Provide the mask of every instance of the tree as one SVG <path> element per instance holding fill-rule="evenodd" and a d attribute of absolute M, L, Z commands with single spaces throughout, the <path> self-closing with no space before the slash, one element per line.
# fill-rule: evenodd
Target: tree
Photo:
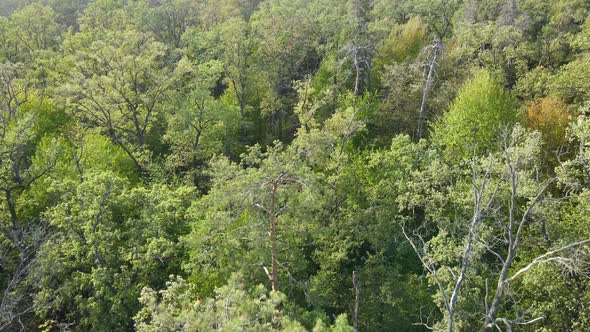
<path fill-rule="evenodd" d="M 203 167 L 206 160 L 217 154 L 224 154 L 230 156 L 239 155 L 237 145 L 240 116 L 238 104 L 230 91 L 217 98 L 212 95 L 215 88 L 223 73 L 223 67 L 220 61 L 212 61 L 198 65 L 193 65 L 187 58 L 179 62 L 176 73 L 183 84 L 177 92 L 178 107 L 167 115 L 168 127 L 163 139 L 171 144 L 172 152 L 166 158 L 172 170 L 183 170 L 188 173 L 195 172 L 193 180 L 197 180 L 200 175 L 198 169 Z"/>
<path fill-rule="evenodd" d="M 43 51 L 57 51 L 62 41 L 63 32 L 61 26 L 56 22 L 57 18 L 55 12 L 49 7 L 36 3 L 25 7 L 12 14 L 7 25 L 7 33 L 3 48 L 6 57 L 13 62 L 30 61 L 37 56 Z"/>
<path fill-rule="evenodd" d="M 570 112 L 567 105 L 560 98 L 548 97 L 533 100 L 528 106 L 524 121 L 527 127 L 541 132 L 546 154 L 545 160 L 552 162 L 561 159 L 563 153 L 568 142 L 566 133 L 570 120 Z M 554 162 L 549 164 L 554 167 Z"/>
<path fill-rule="evenodd" d="M 501 325 L 506 325 L 508 329 L 541 321 L 542 317 L 527 318 L 527 308 L 520 308 L 514 284 L 522 276 L 538 265 L 552 262 L 563 265 L 566 269 L 575 268 L 581 263 L 572 250 L 587 244 L 590 240 L 582 238 L 556 245 L 537 241 L 536 237 L 547 237 L 543 214 L 550 210 L 551 205 L 560 202 L 551 198 L 550 188 L 557 181 L 555 177 L 540 178 L 535 168 L 540 149 L 540 137 L 538 133 L 530 134 L 517 126 L 510 135 L 505 134 L 503 149 L 484 158 L 473 157 L 471 181 L 468 176 L 456 182 L 455 188 L 466 191 L 458 196 L 465 195 L 471 186 L 472 192 L 472 203 L 462 210 L 460 201 L 465 200 L 464 196 L 454 203 L 452 198 L 443 203 L 451 206 L 449 215 L 439 212 L 432 216 L 440 219 L 438 233 L 428 240 L 417 233 L 406 235 L 440 293 L 448 332 L 458 328 L 475 328 L 480 324 L 482 331 L 490 331 Z M 471 208 L 472 212 L 471 223 L 452 223 L 456 215 L 467 215 Z M 470 313 L 480 309 L 486 314 L 484 323 L 475 317 L 470 317 Z M 485 290 L 484 303 L 472 308 L 475 303 L 469 303 Z M 539 247 L 541 254 L 531 256 L 525 252 L 530 245 Z M 486 254 L 498 262 L 496 266 L 486 264 Z M 496 286 L 489 289 L 488 279 L 496 280 Z M 448 261 L 447 254 L 454 252 L 455 259 Z M 444 248 L 441 244 L 452 245 L 455 249 Z M 527 257 L 523 263 L 517 259 L 521 256 Z M 449 197 L 455 197 L 452 188 Z M 509 314 L 517 316 L 504 317 Z"/>
<path fill-rule="evenodd" d="M 186 187 L 171 188 L 164 185 L 131 188 L 128 181 L 109 171 L 87 172 L 83 182 L 73 179 L 55 179 L 51 187 L 61 195 L 60 204 L 47 210 L 46 217 L 56 234 L 40 249 L 38 263 L 32 274 L 37 283 L 36 301 L 41 304 L 37 314 L 48 328 L 61 328 L 72 326 L 82 329 L 113 330 L 131 328 L 133 315 L 137 312 L 139 304 L 138 300 L 142 286 L 163 287 L 168 275 L 180 273 L 180 264 L 183 258 L 179 237 L 187 232 L 185 213 L 193 197 L 193 190 Z"/>
<path fill-rule="evenodd" d="M 221 27 L 221 33 L 227 43 L 224 48 L 223 55 L 225 72 L 230 81 L 230 86 L 233 90 L 240 106 L 240 115 L 244 116 L 246 111 L 247 101 L 247 97 L 249 90 L 249 72 L 251 55 L 256 44 L 249 24 L 242 20 L 236 18 Z"/>
<path fill-rule="evenodd" d="M 497 139 L 502 130 L 514 123 L 517 117 L 517 111 L 515 101 L 509 92 L 505 91 L 498 81 L 488 71 L 480 71 L 470 80 L 466 82 L 449 109 L 434 126 L 432 140 L 446 149 L 450 155 L 457 157 L 469 157 L 474 154 L 482 154 L 493 150 L 497 145 Z"/>
<path fill-rule="evenodd" d="M 413 181 L 424 165 L 428 164 L 432 157 L 424 144 L 414 144 L 406 135 L 393 138 L 389 149 L 377 150 L 367 154 L 355 155 L 351 151 L 336 173 L 333 169 L 326 173 L 328 191 L 326 195 L 325 224 L 318 232 L 314 257 L 319 269 L 311 279 L 311 296 L 314 306 L 320 307 L 330 314 L 350 313 L 355 300 L 351 275 L 357 270 L 360 289 L 359 310 L 359 330 L 391 330 L 424 331 L 423 323 L 430 326 L 440 314 L 432 302 L 429 286 L 422 280 L 420 264 L 411 248 L 399 230 L 404 221 L 419 217 L 420 212 L 407 208 L 412 188 L 421 186 Z"/>
<path fill-rule="evenodd" d="M 17 321 L 24 327 L 21 319 L 34 311 L 35 305 L 30 295 L 30 285 L 27 281 L 27 276 L 36 259 L 36 251 L 44 242 L 48 234 L 45 226 L 38 214 L 26 212 L 36 203 L 26 201 L 26 195 L 33 185 L 47 177 L 54 167 L 60 150 L 52 147 L 53 139 L 48 137 L 42 145 L 42 135 L 36 132 L 39 127 L 39 114 L 51 107 L 45 97 L 38 95 L 34 85 L 23 76 L 23 65 L 8 62 L 0 65 L 0 216 L 0 244 L 2 248 L 1 262 L 2 266 L 0 281 L 3 291 L 0 306 L 0 328 L 6 328 Z M 35 152 L 38 145 L 41 151 Z"/>
<path fill-rule="evenodd" d="M 362 95 L 366 90 L 370 88 L 371 82 L 371 67 L 373 48 L 373 44 L 369 37 L 368 30 L 370 6 L 370 2 L 365 0 L 351 0 L 351 19 L 353 27 L 351 44 L 348 48 L 355 72 L 355 77 L 353 87 L 354 95 Z"/>
<path fill-rule="evenodd" d="M 139 3 L 138 25 L 143 29 L 153 33 L 158 41 L 168 45 L 173 49 L 181 48 L 182 37 L 187 29 L 198 24 L 199 15 L 198 14 L 197 2 L 185 0 L 166 0 L 156 2 L 144 1 Z"/>
<path fill-rule="evenodd" d="M 212 331 L 222 329 L 230 330 L 237 329 L 251 331 L 307 331 L 289 311 L 279 311 L 277 307 L 289 307 L 285 295 L 275 291 L 268 293 L 262 284 L 247 290 L 239 275 L 232 275 L 227 285 L 216 289 L 214 298 L 200 298 L 194 286 L 179 277 L 169 281 L 165 290 L 157 292 L 149 288 L 143 288 L 141 300 L 144 307 L 135 318 L 137 331 Z M 332 326 L 327 326 L 319 317 L 312 331 L 323 331 L 346 332 L 352 331 L 346 320 L 346 315 L 336 317 L 336 323 Z"/>
<path fill-rule="evenodd" d="M 46 3 L 55 11 L 56 15 L 56 19 L 59 23 L 68 27 L 72 27 L 74 31 L 78 31 L 79 27 L 77 20 L 78 18 L 90 3 L 90 0 L 50 0 Z"/>
<path fill-rule="evenodd" d="M 291 149 L 284 151 L 282 145 L 278 144 L 263 153 L 258 145 L 250 149 L 248 155 L 244 155 L 242 167 L 223 159 L 212 166 L 216 173 L 211 191 L 199 204 L 200 208 L 195 211 L 195 222 L 192 234 L 186 240 L 191 250 L 191 265 L 194 277 L 199 279 L 204 278 L 201 283 L 217 282 L 227 279 L 232 272 L 241 271 L 250 278 L 260 281 L 267 279 L 273 291 L 281 290 L 281 280 L 292 280 L 305 270 L 302 259 L 293 248 L 301 248 L 312 231 L 316 221 L 312 213 L 319 202 L 313 183 L 314 176 Z M 211 268 L 215 268 L 217 273 L 203 273 Z M 243 250 L 249 250 L 250 254 L 242 256 Z M 218 276 L 221 280 L 206 280 Z M 214 252 L 204 248 L 215 248 Z M 298 285 L 289 285 L 296 289 Z"/>
<path fill-rule="evenodd" d="M 449 1 L 447 0 L 437 1 L 427 2 L 417 2 L 417 12 L 423 16 L 431 31 L 434 38 L 433 44 L 429 46 L 426 50 L 429 54 L 427 64 L 425 65 L 424 86 L 421 105 L 419 112 L 417 130 L 417 139 L 423 138 L 426 115 L 427 98 L 432 88 L 439 56 L 444 51 L 444 40 L 449 33 L 452 26 L 452 16 L 458 7 L 458 2 L 453 0 Z"/>
<path fill-rule="evenodd" d="M 405 23 L 399 26 L 395 26 L 383 40 L 380 46 L 377 48 L 372 67 L 374 71 L 381 74 L 385 66 L 395 63 L 401 63 L 410 60 L 415 60 L 420 54 L 427 41 L 428 34 L 426 24 L 418 17 L 412 17 Z"/>
<path fill-rule="evenodd" d="M 310 15 L 304 1 L 292 1 L 278 0 L 261 3 L 260 9 L 251 19 L 252 32 L 258 37 L 256 52 L 252 55 L 252 66 L 256 71 L 255 81 L 257 85 L 259 112 L 259 117 L 263 121 L 260 126 L 264 134 L 263 139 L 270 143 L 276 139 L 288 143 L 293 137 L 297 124 L 292 110 L 296 102 L 296 91 L 293 85 L 294 81 L 303 79 L 310 74 L 319 66 L 320 54 L 319 45 L 321 32 L 314 29 L 315 13 Z"/>
<path fill-rule="evenodd" d="M 100 0 L 90 3 L 83 13 L 79 16 L 78 21 L 79 27 L 81 32 L 92 32 L 98 35 L 99 34 L 108 32 L 109 30 L 114 31 L 124 31 L 131 20 L 130 17 L 130 13 L 126 11 L 125 3 L 120 1 L 112 0 Z"/>
<path fill-rule="evenodd" d="M 582 105 L 587 100 L 590 93 L 590 87 L 587 82 L 586 78 L 590 72 L 590 56 L 586 55 L 580 55 L 577 59 L 563 66 L 555 76 L 550 84 L 550 90 L 553 94 L 563 98 L 568 102 Z"/>
<path fill-rule="evenodd" d="M 63 89 L 68 101 L 73 107 L 73 112 L 81 121 L 100 128 L 104 134 L 123 149 L 133 161 L 139 173 L 145 173 L 150 156 L 146 148 L 150 146 L 158 129 L 156 123 L 162 116 L 161 112 L 164 107 L 164 101 L 170 88 L 174 81 L 174 73 L 161 62 L 167 48 L 162 44 L 154 41 L 151 37 L 132 30 L 122 32 L 112 32 L 107 35 L 113 40 L 102 39 L 92 40 L 92 33 L 80 33 L 68 41 L 69 59 L 76 64 L 68 74 L 68 82 Z M 152 144 L 152 152 L 157 152 Z"/>

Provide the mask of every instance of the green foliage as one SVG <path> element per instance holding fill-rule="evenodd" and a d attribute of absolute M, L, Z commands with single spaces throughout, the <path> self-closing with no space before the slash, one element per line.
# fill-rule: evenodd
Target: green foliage
<path fill-rule="evenodd" d="M 380 105 L 381 109 L 376 122 L 379 132 L 379 136 L 382 136 L 385 144 L 389 142 L 391 136 L 401 132 L 406 132 L 413 133 L 417 125 L 418 117 L 418 111 L 420 108 L 423 91 L 423 87 L 421 83 L 421 69 L 419 63 L 410 62 L 406 63 L 396 63 L 385 67 L 382 73 L 381 83 L 383 88 L 383 98 Z"/>
<path fill-rule="evenodd" d="M 52 183 L 51 190 L 61 195 L 60 203 L 46 212 L 45 217 L 56 233 L 40 249 L 37 267 L 34 274 L 38 284 L 37 300 L 39 307 L 38 315 L 49 324 L 73 324 L 83 329 L 110 330 L 126 329 L 130 327 L 131 318 L 137 309 L 140 290 L 145 285 L 163 287 L 167 275 L 178 272 L 183 256 L 178 237 L 187 231 L 185 211 L 191 201 L 192 189 L 184 187 L 172 188 L 162 185 L 155 185 L 150 188 L 129 188 L 128 182 L 112 173 L 103 171 L 88 174 L 83 182 L 68 181 Z M 109 320 L 104 320 L 104 316 L 110 316 Z"/>
<path fill-rule="evenodd" d="M 255 145 L 243 158 L 243 168 L 225 159 L 218 160 L 213 166 L 215 172 L 211 192 L 194 206 L 191 212 L 194 221 L 192 233 L 185 239 L 191 255 L 190 266 L 194 280 L 202 288 L 212 290 L 210 286 L 220 286 L 219 282 L 227 279 L 232 272 L 242 270 L 247 278 L 253 281 L 262 282 L 268 279 L 264 271 L 270 269 L 271 244 L 272 240 L 267 233 L 273 215 L 279 224 L 277 236 L 281 244 L 281 261 L 289 275 L 297 278 L 306 268 L 301 252 L 316 226 L 318 222 L 315 212 L 321 205 L 321 200 L 316 188 L 314 175 L 301 161 L 291 157 L 293 153 L 290 149 L 284 150 L 280 144 L 264 152 Z M 288 282 L 287 275 L 281 275 L 281 282 Z"/>
<path fill-rule="evenodd" d="M 148 1 L 138 1 L 138 8 L 134 8 L 136 12 L 136 19 L 140 28 L 145 31 L 149 31 L 153 33 L 158 41 L 168 44 L 173 48 L 177 48 L 181 47 L 182 37 L 188 27 L 198 24 L 198 7 L 196 2 L 187 0 L 166 0 L 155 3 Z"/>
<path fill-rule="evenodd" d="M 56 21 L 56 14 L 50 7 L 35 3 L 25 7 L 12 14 L 6 25 L 5 36 L 1 50 L 5 57 L 14 62 L 30 60 L 44 51 L 56 51 L 60 46 L 62 41 L 63 29 Z"/>
<path fill-rule="evenodd" d="M 415 263 L 415 256 L 399 231 L 402 222 L 413 217 L 406 209 L 405 197 L 412 185 L 410 179 L 414 177 L 416 168 L 421 168 L 429 159 L 423 145 L 413 144 L 407 136 L 400 136 L 393 140 L 389 150 L 375 152 L 367 156 L 360 156 L 348 161 L 341 171 L 329 181 L 336 183 L 335 193 L 329 195 L 329 204 L 342 204 L 335 215 L 328 218 L 327 227 L 320 229 L 315 256 L 319 269 L 311 280 L 311 298 L 314 304 L 334 313 L 349 311 L 348 304 L 354 300 L 351 285 L 352 271 L 359 271 L 361 295 L 360 303 L 363 310 L 360 317 L 361 329 L 372 330 L 390 329 L 421 330 L 411 324 L 420 320 L 420 313 L 412 309 L 418 306 L 431 313 L 438 311 L 431 304 L 428 285 L 420 281 L 421 267 Z"/>
<path fill-rule="evenodd" d="M 284 297 L 276 293 L 267 294 L 263 286 L 256 287 L 251 290 L 244 290 L 244 286 L 235 276 L 229 279 L 229 284 L 215 290 L 215 298 L 198 299 L 193 285 L 189 284 L 181 278 L 167 282 L 167 289 L 160 292 L 161 300 L 156 292 L 149 288 L 142 291 L 141 300 L 144 307 L 135 318 L 138 331 L 204 331 L 221 329 L 232 330 L 239 329 L 249 331 L 265 331 L 274 330 L 273 326 L 279 326 L 280 322 L 274 317 L 280 313 L 275 309 L 284 301 Z"/>
<path fill-rule="evenodd" d="M 182 82 L 187 82 L 179 92 L 177 98 L 179 104 L 174 112 L 167 115 L 168 126 L 167 131 L 163 136 L 163 140 L 171 146 L 171 151 L 166 160 L 168 169 L 173 171 L 181 169 L 187 173 L 196 172 L 197 177 L 201 163 L 217 154 L 224 154 L 234 156 L 239 155 L 238 136 L 240 116 L 239 106 L 232 93 L 227 92 L 218 98 L 213 97 L 212 93 L 223 72 L 222 64 L 216 60 L 195 66 L 187 59 L 182 59 L 176 69 L 176 75 L 180 76 Z"/>
<path fill-rule="evenodd" d="M 164 100 L 175 78 L 171 70 L 163 66 L 162 59 L 167 47 L 142 33 L 131 31 L 108 33 L 108 39 L 95 39 L 92 33 L 80 33 L 66 41 L 72 53 L 67 55 L 69 60 L 77 64 L 68 74 L 67 84 L 62 87 L 67 98 L 67 102 L 73 106 L 73 112 L 79 119 L 101 129 L 111 140 L 123 148 L 136 165 L 137 169 L 143 173 L 152 153 L 158 153 L 159 137 L 157 136 L 160 129 L 158 123 L 163 117 Z M 151 151 L 145 148 L 150 147 Z"/>
<path fill-rule="evenodd" d="M 115 0 L 98 0 L 91 3 L 78 18 L 78 22 L 81 32 L 88 32 L 93 31 L 96 33 L 105 32 L 109 30 L 118 31 L 124 30 L 129 23 L 129 16 L 126 12 L 123 6 L 123 2 Z"/>
<path fill-rule="evenodd" d="M 383 42 L 378 53 L 385 59 L 380 61 L 387 63 L 388 61 L 402 62 L 408 59 L 416 58 L 422 50 L 425 45 L 427 34 L 426 27 L 419 17 L 413 17 L 405 24 L 391 31 L 389 37 Z M 380 56 L 377 56 L 374 61 L 379 61 Z"/>
<path fill-rule="evenodd" d="M 518 81 L 515 89 L 518 96 L 524 99 L 532 100 L 532 99 L 546 96 L 549 94 L 551 77 L 550 72 L 544 67 L 536 67 L 528 72 L 519 79 L 521 80 Z"/>
<path fill-rule="evenodd" d="M 588 262 L 590 163 L 590 56 L 590 5 L 587 0 L 435 0 L 133 0 L 0 0 L 0 330 L 53 331 L 238 331 L 354 331 L 380 331 L 589 330 Z"/>
<path fill-rule="evenodd" d="M 443 147 L 451 158 L 464 158 L 494 150 L 498 143 L 498 138 L 503 130 L 508 129 L 516 120 L 518 115 L 516 103 L 512 97 L 488 71 L 479 71 L 471 81 L 466 82 L 448 111 L 436 123 L 433 130 L 433 142 Z"/>
<path fill-rule="evenodd" d="M 581 104 L 587 101 L 590 95 L 590 87 L 587 78 L 590 74 L 590 56 L 584 55 L 562 67 L 555 77 L 551 87 L 553 94 L 563 97 L 569 102 Z"/>
<path fill-rule="evenodd" d="M 279 308 L 284 307 L 289 307 L 285 295 L 277 292 L 268 292 L 261 284 L 247 290 L 239 275 L 233 275 L 228 279 L 228 284 L 215 290 L 215 296 L 211 298 L 200 298 L 194 286 L 178 276 L 167 283 L 167 289 L 157 292 L 149 288 L 144 288 L 140 300 L 144 306 L 135 318 L 135 326 L 138 331 L 213 331 L 221 329 L 231 331 L 235 330 L 250 331 L 287 331 L 294 332 L 306 330 L 301 324 Z M 345 315 L 341 315 L 336 320 L 333 326 L 327 326 L 319 318 L 312 331 L 350 332 L 354 330 L 348 325 Z"/>

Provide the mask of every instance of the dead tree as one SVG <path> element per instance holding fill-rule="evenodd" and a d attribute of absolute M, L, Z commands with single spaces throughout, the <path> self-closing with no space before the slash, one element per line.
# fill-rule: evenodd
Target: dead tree
<path fill-rule="evenodd" d="M 418 11 L 427 23 L 432 34 L 433 38 L 433 43 L 424 50 L 428 55 L 424 69 L 424 85 L 418 119 L 417 132 L 417 140 L 421 139 L 424 135 L 424 130 L 426 118 L 428 98 L 434 84 L 436 71 L 437 66 L 444 49 L 444 41 L 448 36 L 451 30 L 452 24 L 452 18 L 459 6 L 459 1 L 453 0 L 438 0 L 436 1 L 426 2 L 417 8 Z"/>
<path fill-rule="evenodd" d="M 520 248 L 525 227 L 529 224 L 535 207 L 543 201 L 549 188 L 557 179 L 552 177 L 538 186 L 536 195 L 527 204 L 522 215 L 518 217 L 518 210 L 517 199 L 519 195 L 519 170 L 517 164 L 509 152 L 510 147 L 508 142 L 509 138 L 505 134 L 504 141 L 504 156 L 505 164 L 508 170 L 508 179 L 510 187 L 510 201 L 508 209 L 508 223 L 506 227 L 507 239 L 505 244 L 506 252 L 503 256 L 492 250 L 488 244 L 484 246 L 499 259 L 501 266 L 494 295 L 490 306 L 486 306 L 486 319 L 481 331 L 489 331 L 501 323 L 511 330 L 514 325 L 530 324 L 542 319 L 542 316 L 529 320 L 522 317 L 517 317 L 511 320 L 497 316 L 501 304 L 510 284 L 533 267 L 539 264 L 554 262 L 566 265 L 570 268 L 574 268 L 578 264 L 574 258 L 561 256 L 559 254 L 586 244 L 590 243 L 590 239 L 574 242 L 558 248 L 550 250 L 536 258 L 528 264 L 510 276 L 510 271 Z"/>
<path fill-rule="evenodd" d="M 32 99 L 28 99 L 33 85 L 19 77 L 20 65 L 8 63 L 0 65 L 0 206 L 0 233 L 5 239 L 0 257 L 0 268 L 6 279 L 0 303 L 0 331 L 18 321 L 24 327 L 20 318 L 34 311 L 35 305 L 25 282 L 34 263 L 37 250 L 45 241 L 49 233 L 44 224 L 37 220 L 27 220 L 21 215 L 18 200 L 22 193 L 29 189 L 34 183 L 48 174 L 56 164 L 57 155 L 48 159 L 45 164 L 38 164 L 34 169 L 30 167 L 31 143 L 37 113 L 34 109 L 37 105 L 30 104 Z M 25 114 L 21 110 L 21 106 L 27 104 L 33 109 Z M 39 96 L 40 106 L 44 101 L 44 96 Z"/>
<path fill-rule="evenodd" d="M 370 75 L 373 47 L 368 31 L 370 4 L 369 0 L 351 0 L 351 14 L 354 26 L 353 35 L 347 51 L 353 63 L 355 73 L 355 77 L 353 91 L 355 95 L 363 95 L 365 91 L 369 88 L 371 79 Z"/>
<path fill-rule="evenodd" d="M 432 88 L 434 81 L 438 58 L 443 46 L 442 41 L 435 41 L 435 43 L 430 46 L 429 53 L 428 61 L 424 68 L 424 86 L 419 114 L 418 118 L 417 139 L 421 139 L 424 135 L 424 124 L 426 116 L 427 108 L 427 102 L 428 96 Z"/>
<path fill-rule="evenodd" d="M 426 242 L 418 232 L 414 232 L 413 238 L 408 235 L 402 226 L 402 232 L 412 247 L 425 268 L 435 280 L 441 293 L 445 309 L 448 316 L 447 329 L 449 332 L 453 332 L 454 326 L 454 320 L 459 294 L 464 282 L 471 263 L 471 257 L 473 253 L 473 245 L 477 237 L 479 226 L 486 212 L 491 208 L 497 193 L 497 186 L 491 192 L 489 188 L 493 165 L 490 161 L 490 163 L 482 176 L 478 175 L 477 164 L 477 158 L 474 157 L 472 161 L 472 181 L 473 203 L 473 212 L 465 240 L 465 244 L 461 258 L 461 262 L 460 273 L 456 276 L 453 289 L 451 294 L 447 294 L 445 285 L 438 275 L 437 267 L 431 258 L 425 250 L 426 246 Z M 415 244 L 417 239 L 420 244 Z"/>
<path fill-rule="evenodd" d="M 530 150 L 537 141 L 522 129 L 515 128 L 511 135 L 506 131 L 502 136 L 504 144 L 502 150 L 479 161 L 474 157 L 472 168 L 473 213 L 463 239 L 464 245 L 460 260 L 459 271 L 452 274 L 452 281 L 444 280 L 438 275 L 441 268 L 429 253 L 427 242 L 417 230 L 410 235 L 402 227 L 402 231 L 423 265 L 438 286 L 447 318 L 447 331 L 454 332 L 457 307 L 465 281 L 472 267 L 476 246 L 494 255 L 499 263 L 496 286 L 492 291 L 491 304 L 488 304 L 488 296 L 485 296 L 485 320 L 481 331 L 490 331 L 503 325 L 509 330 L 518 325 L 534 324 L 543 318 L 539 317 L 530 319 L 523 316 L 511 318 L 498 317 L 503 302 L 510 291 L 510 284 L 537 265 L 551 262 L 564 265 L 569 269 L 580 271 L 581 261 L 577 255 L 570 254 L 581 246 L 590 244 L 590 239 L 583 239 L 555 248 L 549 249 L 516 272 L 512 271 L 515 262 L 522 247 L 525 230 L 530 226 L 538 206 L 549 199 L 556 200 L 562 199 L 548 197 L 547 192 L 556 181 L 554 177 L 541 182 L 530 165 L 535 164 L 536 158 L 530 155 Z M 482 233 L 484 227 L 491 231 Z M 530 187 L 522 188 L 528 182 Z M 488 239 L 481 239 L 485 235 Z M 487 281 L 485 287 L 487 295 Z"/>

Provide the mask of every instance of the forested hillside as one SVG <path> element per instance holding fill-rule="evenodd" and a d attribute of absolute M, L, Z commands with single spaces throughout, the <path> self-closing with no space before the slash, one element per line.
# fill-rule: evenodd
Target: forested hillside
<path fill-rule="evenodd" d="M 590 1 L 583 0 L 0 0 L 0 331 L 448 331 L 590 331 Z"/>

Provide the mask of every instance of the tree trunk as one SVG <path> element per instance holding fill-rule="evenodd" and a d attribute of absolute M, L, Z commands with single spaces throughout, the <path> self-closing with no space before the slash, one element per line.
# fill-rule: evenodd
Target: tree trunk
<path fill-rule="evenodd" d="M 476 229 L 478 224 L 480 220 L 480 198 L 476 192 L 475 210 L 465 247 L 462 259 L 462 263 L 461 270 L 460 274 L 456 282 L 450 301 L 448 311 L 449 317 L 448 328 L 448 332 L 453 332 L 454 316 L 459 293 L 466 276 L 469 265 L 469 260 L 472 250 L 472 244 L 475 237 Z"/>
<path fill-rule="evenodd" d="M 369 87 L 370 81 L 370 74 L 371 52 L 372 47 L 368 31 L 369 15 L 371 5 L 369 1 L 365 0 L 352 0 L 351 7 L 352 15 L 355 25 L 354 35 L 352 39 L 352 58 L 355 71 L 354 94 L 361 97 Z"/>
<path fill-rule="evenodd" d="M 434 72 L 436 64 L 438 53 L 442 46 L 442 42 L 438 41 L 433 45 L 433 53 L 430 61 L 428 65 L 428 72 L 423 93 L 420 110 L 419 113 L 417 135 L 417 140 L 419 140 L 423 137 L 424 129 L 424 124 L 426 112 L 426 106 L 428 95 L 432 87 L 434 79 Z"/>
<path fill-rule="evenodd" d="M 481 331 L 487 331 L 486 328 L 494 326 L 498 309 L 504 292 L 505 284 L 514 256 L 514 251 L 511 249 L 509 249 L 509 253 L 506 259 L 499 276 L 498 281 L 497 288 L 492 303 L 486 316 L 485 324 Z"/>
<path fill-rule="evenodd" d="M 270 226 L 271 255 L 271 265 L 272 269 L 271 274 L 271 286 L 273 291 L 279 291 L 278 270 L 279 270 L 278 261 L 278 254 L 277 231 L 277 217 L 275 212 L 276 206 L 276 195 L 277 185 L 273 183 L 271 191 L 271 203 L 269 212 Z"/>
<path fill-rule="evenodd" d="M 353 271 L 353 285 L 355 293 L 355 299 L 353 315 L 353 321 L 354 331 L 357 332 L 359 331 L 358 315 L 359 315 L 360 293 L 360 289 L 357 271 Z"/>

